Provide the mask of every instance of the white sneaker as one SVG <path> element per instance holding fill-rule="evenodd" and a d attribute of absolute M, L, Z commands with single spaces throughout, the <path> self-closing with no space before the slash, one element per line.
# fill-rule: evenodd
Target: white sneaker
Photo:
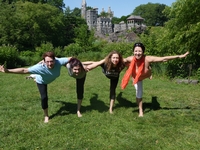
<path fill-rule="evenodd" d="M 32 74 L 28 76 L 27 75 L 26 79 L 35 79 L 35 75 L 33 74 Z"/>

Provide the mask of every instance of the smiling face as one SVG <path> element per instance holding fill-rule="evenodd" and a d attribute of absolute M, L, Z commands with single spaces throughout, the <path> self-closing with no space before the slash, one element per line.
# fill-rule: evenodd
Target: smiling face
<path fill-rule="evenodd" d="M 115 53 L 115 55 L 114 53 L 111 57 L 111 61 L 114 67 L 115 66 L 119 63 L 119 55 Z"/>
<path fill-rule="evenodd" d="M 136 59 L 141 59 L 143 55 L 143 51 L 141 47 L 137 46 L 134 48 L 134 49 L 133 53 Z"/>
<path fill-rule="evenodd" d="M 77 76 L 78 76 L 81 71 L 81 67 L 79 66 L 74 66 L 72 69 L 73 74 Z"/>
<path fill-rule="evenodd" d="M 54 67 L 55 61 L 53 58 L 46 56 L 44 60 L 45 63 L 49 69 L 55 68 Z"/>

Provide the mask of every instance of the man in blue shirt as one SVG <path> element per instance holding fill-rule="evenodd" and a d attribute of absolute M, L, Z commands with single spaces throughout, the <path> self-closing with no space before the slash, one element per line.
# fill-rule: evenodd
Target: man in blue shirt
<path fill-rule="evenodd" d="M 6 69 L 3 65 L 1 66 L 0 64 L 0 71 L 3 72 L 7 73 L 24 74 L 36 74 L 36 76 L 35 80 L 37 84 L 41 97 L 41 102 L 42 108 L 44 112 L 44 121 L 46 124 L 49 120 L 48 111 L 48 101 L 47 88 L 47 84 L 48 84 L 55 80 L 56 78 L 60 76 L 60 74 L 61 66 L 65 66 L 69 61 L 72 58 L 65 58 L 67 57 L 59 58 L 55 58 L 55 54 L 52 52 L 45 52 L 42 57 L 44 62 L 45 63 L 40 63 L 28 68 L 24 68 Z"/>

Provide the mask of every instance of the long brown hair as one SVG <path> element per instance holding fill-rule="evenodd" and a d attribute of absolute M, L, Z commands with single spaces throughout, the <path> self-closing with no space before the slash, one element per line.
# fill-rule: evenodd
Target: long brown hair
<path fill-rule="evenodd" d="M 106 56 L 105 61 L 105 65 L 107 66 L 107 70 L 110 71 L 113 66 L 112 61 L 111 63 L 111 58 L 113 54 L 118 54 L 119 58 L 119 62 L 116 67 L 116 70 L 120 72 L 125 66 L 125 63 L 124 62 L 121 54 L 115 50 L 112 51 Z"/>

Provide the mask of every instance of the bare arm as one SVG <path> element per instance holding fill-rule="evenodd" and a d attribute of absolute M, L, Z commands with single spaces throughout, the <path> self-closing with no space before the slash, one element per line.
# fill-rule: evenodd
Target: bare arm
<path fill-rule="evenodd" d="M 9 73 L 22 74 L 28 74 L 29 72 L 27 68 L 22 68 L 8 69 L 3 66 L 5 65 L 0 65 L 0 71 L 5 73 Z"/>
<path fill-rule="evenodd" d="M 186 52 L 185 54 L 173 56 L 167 56 L 161 57 L 151 56 L 147 56 L 148 61 L 151 62 L 165 62 L 169 60 L 172 60 L 178 58 L 185 58 L 189 53 L 190 52 Z"/>
<path fill-rule="evenodd" d="M 129 56 L 129 57 L 123 59 L 124 62 L 126 66 L 130 66 L 129 65 L 131 62 L 133 58 L 133 56 Z"/>
<path fill-rule="evenodd" d="M 89 65 L 87 65 L 87 69 L 90 70 L 91 70 L 97 67 L 105 62 L 105 59 L 103 59 L 97 62 L 93 62 Z"/>
<path fill-rule="evenodd" d="M 94 63 L 94 61 L 85 61 L 87 62 L 82 62 L 83 65 L 90 65 Z"/>

